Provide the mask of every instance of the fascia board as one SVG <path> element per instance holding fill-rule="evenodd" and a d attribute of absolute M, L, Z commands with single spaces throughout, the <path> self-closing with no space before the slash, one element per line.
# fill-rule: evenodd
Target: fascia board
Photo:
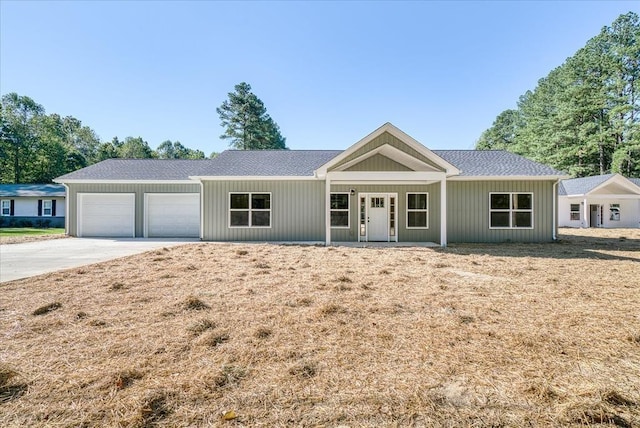
<path fill-rule="evenodd" d="M 567 175 L 550 175 L 546 176 L 458 176 L 450 177 L 446 180 L 451 181 L 512 181 L 516 180 L 525 181 L 547 181 L 562 180 L 570 177 Z"/>
<path fill-rule="evenodd" d="M 314 176 L 190 176 L 189 178 L 193 180 L 200 181 L 297 181 L 318 180 L 318 177 Z"/>
<path fill-rule="evenodd" d="M 108 180 L 80 179 L 67 179 L 63 180 L 54 180 L 54 182 L 64 184 L 194 184 L 193 180 L 112 180 L 114 179 Z"/>
<path fill-rule="evenodd" d="M 327 174 L 326 178 L 332 182 L 337 181 L 342 181 L 346 182 L 353 181 L 395 181 L 399 182 L 408 181 L 440 181 L 447 178 L 444 172 L 412 171 L 390 172 L 383 172 L 349 171 L 344 172 L 340 171 L 332 171 Z"/>

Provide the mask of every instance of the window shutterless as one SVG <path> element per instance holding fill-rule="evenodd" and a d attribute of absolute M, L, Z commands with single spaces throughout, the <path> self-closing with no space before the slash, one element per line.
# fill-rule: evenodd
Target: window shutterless
<path fill-rule="evenodd" d="M 490 193 L 490 228 L 501 229 L 524 228 L 533 228 L 533 193 L 521 193 L 510 192 L 506 193 Z"/>
<path fill-rule="evenodd" d="M 332 228 L 350 228 L 349 219 L 350 215 L 349 206 L 349 193 L 330 193 L 330 220 Z"/>
<path fill-rule="evenodd" d="M 245 227 L 266 228 L 271 227 L 271 193 L 229 193 L 229 227 Z"/>
<path fill-rule="evenodd" d="M 407 229 L 428 229 L 428 193 L 407 193 Z"/>

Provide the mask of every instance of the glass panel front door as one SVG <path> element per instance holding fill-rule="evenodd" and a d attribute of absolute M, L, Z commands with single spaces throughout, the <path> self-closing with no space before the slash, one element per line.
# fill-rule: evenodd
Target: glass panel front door
<path fill-rule="evenodd" d="M 387 195 L 369 195 L 368 224 L 368 241 L 389 241 L 389 226 L 387 206 Z"/>

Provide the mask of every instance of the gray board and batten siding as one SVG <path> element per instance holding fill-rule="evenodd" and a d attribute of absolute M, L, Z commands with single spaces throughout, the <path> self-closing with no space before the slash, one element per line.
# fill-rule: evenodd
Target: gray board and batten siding
<path fill-rule="evenodd" d="M 160 183 L 156 184 L 150 183 L 68 183 L 68 202 L 69 204 L 67 213 L 68 225 L 68 234 L 72 236 L 77 236 L 78 228 L 78 214 L 77 197 L 78 193 L 97 193 L 116 194 L 131 193 L 135 194 L 135 237 L 144 237 L 144 197 L 145 193 L 200 193 L 200 187 L 199 183 L 195 182 L 193 184 L 171 183 Z"/>
<path fill-rule="evenodd" d="M 447 234 L 449 243 L 490 243 L 513 242 L 551 242 L 554 236 L 553 223 L 553 217 L 554 195 L 553 188 L 555 181 L 448 181 L 447 186 Z M 489 196 L 490 192 L 533 192 L 533 229 L 489 229 Z"/>
<path fill-rule="evenodd" d="M 237 181 L 229 180 L 219 181 L 203 181 L 203 198 L 206 202 L 203 208 L 203 240 L 214 241 L 324 241 L 325 231 L 325 182 L 320 180 L 257 180 Z M 229 227 L 230 193 L 249 193 L 271 193 L 271 227 Z"/>

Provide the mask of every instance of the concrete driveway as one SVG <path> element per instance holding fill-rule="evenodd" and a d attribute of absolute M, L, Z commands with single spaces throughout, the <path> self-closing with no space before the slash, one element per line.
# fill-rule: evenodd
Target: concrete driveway
<path fill-rule="evenodd" d="M 192 242 L 199 242 L 198 239 L 131 239 L 65 238 L 16 244 L 0 245 L 0 282 L 4 282 L 33 276 L 74 267 L 82 266 L 140 253 L 159 248 L 179 245 Z"/>

